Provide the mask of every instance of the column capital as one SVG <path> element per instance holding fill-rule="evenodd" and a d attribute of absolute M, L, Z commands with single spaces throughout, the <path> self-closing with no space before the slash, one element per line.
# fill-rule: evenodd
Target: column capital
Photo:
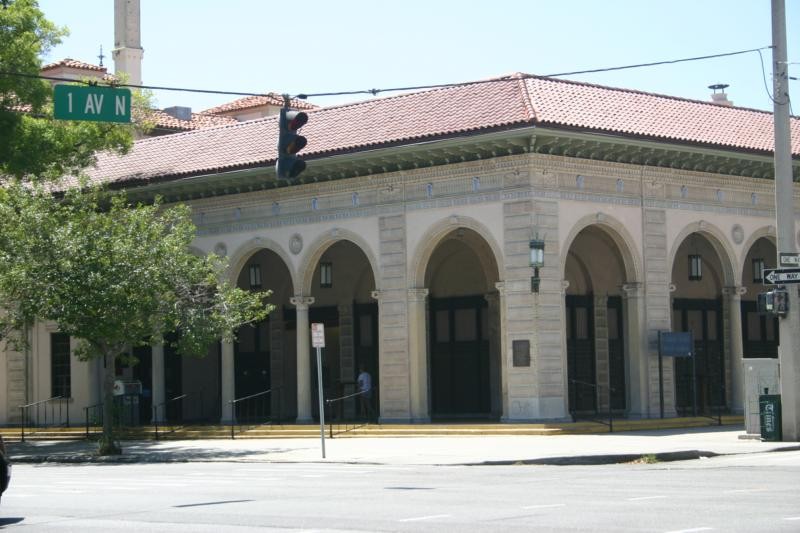
<path fill-rule="evenodd" d="M 412 288 L 407 290 L 408 300 L 414 302 L 424 301 L 428 297 L 429 293 L 429 288 Z"/>
<path fill-rule="evenodd" d="M 624 297 L 629 298 L 635 298 L 640 296 L 643 284 L 639 282 L 632 282 L 630 283 L 625 283 L 621 285 Z"/>
<path fill-rule="evenodd" d="M 307 310 L 309 306 L 315 302 L 315 298 L 299 295 L 290 298 L 290 303 L 295 306 L 299 310 Z"/>
<path fill-rule="evenodd" d="M 733 297 L 735 299 L 739 298 L 747 293 L 747 287 L 738 285 L 724 287 L 722 291 L 724 295 Z"/>

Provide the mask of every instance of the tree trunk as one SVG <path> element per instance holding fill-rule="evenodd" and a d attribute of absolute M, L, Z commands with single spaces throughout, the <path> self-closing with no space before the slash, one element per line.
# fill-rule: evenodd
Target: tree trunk
<path fill-rule="evenodd" d="M 110 349 L 104 354 L 105 364 L 103 386 L 103 431 L 99 446 L 98 453 L 101 455 L 112 455 L 121 453 L 121 449 L 115 441 L 113 431 L 113 424 L 114 400 L 113 391 L 116 375 L 115 366 L 116 356 Z"/>

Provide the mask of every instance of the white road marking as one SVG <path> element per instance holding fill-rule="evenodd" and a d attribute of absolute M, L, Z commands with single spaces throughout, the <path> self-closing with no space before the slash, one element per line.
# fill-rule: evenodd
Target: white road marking
<path fill-rule="evenodd" d="M 451 517 L 453 515 L 445 514 L 438 515 L 432 515 L 417 517 L 413 517 L 404 519 L 400 519 L 399 522 L 408 522 L 428 520 Z"/>
<path fill-rule="evenodd" d="M 527 506 L 522 507 L 522 509 L 529 510 L 540 509 L 557 508 L 564 507 L 567 505 L 562 503 L 560 504 L 546 504 Z"/>
<path fill-rule="evenodd" d="M 765 488 L 751 488 L 749 489 L 735 489 L 723 491 L 723 494 L 729 494 L 746 493 L 763 492 L 769 490 Z"/>
<path fill-rule="evenodd" d="M 703 531 L 708 531 L 713 530 L 713 528 L 707 527 L 701 527 L 697 528 L 688 529 L 680 530 L 675 530 L 667 532 L 665 533 L 691 533 Z"/>
<path fill-rule="evenodd" d="M 791 521 L 800 521 L 800 516 L 795 516 L 797 517 L 784 517 L 784 520 Z"/>
<path fill-rule="evenodd" d="M 638 497 L 628 498 L 627 501 L 641 501 L 659 499 L 663 499 L 667 497 L 663 495 L 655 495 L 653 496 L 648 496 Z"/>

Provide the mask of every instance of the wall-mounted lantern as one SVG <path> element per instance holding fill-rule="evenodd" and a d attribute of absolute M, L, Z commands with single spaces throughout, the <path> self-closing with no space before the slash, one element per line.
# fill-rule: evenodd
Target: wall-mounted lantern
<path fill-rule="evenodd" d="M 332 266 L 333 266 L 331 262 L 320 262 L 320 288 L 332 288 Z"/>
<path fill-rule="evenodd" d="M 531 280 L 531 291 L 534 293 L 538 293 L 540 284 L 539 270 L 544 264 L 544 255 L 545 241 L 538 239 L 532 239 L 529 244 L 530 250 L 530 265 L 534 270 L 534 274 Z"/>
<path fill-rule="evenodd" d="M 260 264 L 251 264 L 249 267 L 250 289 L 253 290 L 259 290 L 262 286 L 261 273 Z"/>
<path fill-rule="evenodd" d="M 752 258 L 753 276 L 753 283 L 763 283 L 763 271 L 765 267 L 765 262 L 763 258 Z"/>
<path fill-rule="evenodd" d="M 689 257 L 689 281 L 700 281 L 702 278 L 702 259 L 700 255 L 692 254 Z"/>

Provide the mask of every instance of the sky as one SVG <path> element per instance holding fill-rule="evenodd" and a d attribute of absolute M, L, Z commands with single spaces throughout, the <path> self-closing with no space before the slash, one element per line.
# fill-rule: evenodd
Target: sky
<path fill-rule="evenodd" d="M 308 0 L 301 2 L 258 0 L 141 0 L 142 76 L 145 85 L 257 93 L 266 92 L 301 94 L 380 89 L 472 81 L 519 72 L 542 75 L 704 56 L 766 47 L 771 44 L 770 0 L 407 0 L 388 2 L 357 0 Z M 757 53 L 652 67 L 562 77 L 567 79 L 700 100 L 710 100 L 709 84 L 728 83 L 727 94 L 735 105 L 772 111 L 771 50 L 762 50 L 763 65 Z M 114 44 L 113 0 L 40 0 L 39 6 L 50 21 L 69 28 L 70 34 L 42 60 L 50 63 L 67 57 L 97 64 L 101 44 L 109 72 L 114 72 L 110 52 Z M 238 96 L 206 95 L 186 92 L 155 91 L 157 107 L 187 106 L 196 112 L 233 100 Z M 800 0 L 785 0 L 789 67 L 790 76 L 800 77 Z M 310 98 L 316 105 L 332 105 L 374 98 L 363 95 Z M 792 101 L 800 101 L 800 81 L 789 81 Z M 793 106 L 793 114 L 800 115 L 800 104 Z M 398 93 L 382 92 L 379 97 Z"/>

